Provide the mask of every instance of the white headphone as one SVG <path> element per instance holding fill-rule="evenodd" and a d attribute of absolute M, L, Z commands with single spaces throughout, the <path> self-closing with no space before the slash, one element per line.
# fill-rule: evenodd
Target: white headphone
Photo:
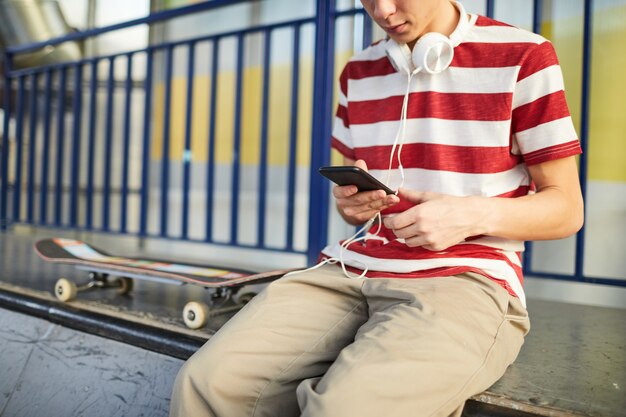
<path fill-rule="evenodd" d="M 434 32 L 426 33 L 420 37 L 411 51 L 407 44 L 400 44 L 390 38 L 385 44 L 385 51 L 393 67 L 399 72 L 405 73 L 409 75 L 414 75 L 423 70 L 430 74 L 438 74 L 448 68 L 452 61 L 454 56 L 454 47 L 460 44 L 469 27 L 468 16 L 462 4 L 454 1 L 454 4 L 460 12 L 460 18 L 457 27 L 453 33 L 448 37 L 440 33 Z"/>
<path fill-rule="evenodd" d="M 411 52 L 407 44 L 399 44 L 390 38 L 385 45 L 386 52 L 388 57 L 396 71 L 413 75 L 423 70 L 430 74 L 436 74 L 441 72 L 447 68 L 452 61 L 454 54 L 454 48 L 449 38 L 442 34 L 434 32 L 423 35 L 417 42 Z"/>

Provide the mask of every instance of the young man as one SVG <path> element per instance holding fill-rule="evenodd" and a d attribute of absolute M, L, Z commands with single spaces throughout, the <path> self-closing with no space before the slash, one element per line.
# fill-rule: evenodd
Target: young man
<path fill-rule="evenodd" d="M 575 158 L 581 150 L 565 102 L 561 72 L 551 44 L 539 36 L 484 17 L 466 14 L 461 4 L 445 0 L 361 0 L 366 10 L 391 38 L 373 45 L 350 60 L 340 78 L 339 104 L 332 145 L 344 155 L 346 164 L 356 164 L 400 191 L 394 196 L 380 191 L 358 192 L 354 185 L 333 188 L 339 212 L 350 224 L 361 224 L 382 214 L 365 241 L 324 248 L 324 258 L 333 260 L 316 269 L 279 279 L 253 300 L 184 365 L 176 381 L 171 408 L 171 416 L 295 416 L 318 417 L 441 416 L 460 415 L 465 400 L 494 384 L 516 357 L 530 326 L 525 308 L 519 253 L 525 240 L 562 238 L 576 232 L 582 225 L 583 211 Z"/>

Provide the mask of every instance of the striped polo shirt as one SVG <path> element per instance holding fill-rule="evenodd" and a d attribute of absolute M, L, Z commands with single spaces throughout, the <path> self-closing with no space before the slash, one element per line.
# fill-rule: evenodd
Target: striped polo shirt
<path fill-rule="evenodd" d="M 406 125 L 401 158 L 405 176 L 404 187 L 420 191 L 429 191 L 457 196 L 516 197 L 527 195 L 533 187 L 527 166 L 579 154 L 581 150 L 566 102 L 561 71 L 553 45 L 541 36 L 482 16 L 470 15 L 470 27 L 455 50 L 451 66 L 439 74 L 418 73 L 411 79 Z M 339 97 L 331 145 L 348 159 L 365 159 L 372 175 L 383 181 L 390 179 L 388 185 L 395 190 L 402 182 L 395 155 L 390 174 L 388 170 L 392 146 L 400 125 L 403 98 L 407 90 L 407 75 L 395 71 L 385 52 L 385 42 L 378 42 L 353 57 L 342 71 L 339 81 Z M 408 247 L 383 226 L 378 238 L 352 244 L 340 253 L 345 265 L 359 269 L 368 268 L 367 277 L 396 277 L 413 278 L 456 275 L 465 272 L 477 272 L 497 281 L 512 294 L 524 301 L 521 255 L 523 242 L 488 236 L 473 237 L 439 253 L 419 247 Z M 325 248 L 322 255 L 339 258 L 340 246 L 336 244 Z M 402 202 L 382 214 L 404 211 L 411 206 L 409 202 Z"/>

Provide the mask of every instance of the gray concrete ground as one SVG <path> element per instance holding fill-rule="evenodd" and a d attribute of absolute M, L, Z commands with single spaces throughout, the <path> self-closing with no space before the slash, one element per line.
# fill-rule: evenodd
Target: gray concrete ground
<path fill-rule="evenodd" d="M 76 331 L 36 318 L 0 308 L 0 415 L 4 417 L 19 417 L 118 416 L 131 417 L 148 416 L 152 417 L 167 416 L 171 389 L 175 376 L 182 363 L 180 360 L 115 341 Z"/>

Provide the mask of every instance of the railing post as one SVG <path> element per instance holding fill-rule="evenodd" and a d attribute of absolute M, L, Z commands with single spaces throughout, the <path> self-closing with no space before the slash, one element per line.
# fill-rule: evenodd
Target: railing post
<path fill-rule="evenodd" d="M 589 125 L 589 120 L 591 84 L 592 51 L 593 13 L 593 0 L 585 0 L 584 5 L 583 28 L 583 60 L 582 64 L 581 113 L 580 139 L 583 152 L 580 158 L 579 175 L 583 200 L 586 200 L 587 180 Z M 575 278 L 580 281 L 584 281 L 584 261 L 585 239 L 585 227 L 583 226 L 576 236 Z"/>
<path fill-rule="evenodd" d="M 72 129 L 72 145 L 71 180 L 70 203 L 70 226 L 74 228 L 78 227 L 79 223 L 79 207 L 81 154 L 82 140 L 82 97 L 83 91 L 82 87 L 83 73 L 83 67 L 81 63 L 74 66 L 73 95 L 72 118 L 73 118 Z M 31 131 L 31 138 L 35 138 L 34 137 Z"/>
<path fill-rule="evenodd" d="M 8 220 L 7 216 L 8 206 L 8 177 L 9 171 L 8 167 L 9 159 L 9 128 L 11 97 L 11 81 L 10 76 L 12 56 L 8 52 L 4 54 L 4 85 L 3 90 L 4 98 L 3 103 L 4 117 L 3 122 L 2 145 L 0 149 L 0 231 L 5 231 L 8 227 Z"/>
<path fill-rule="evenodd" d="M 12 195 L 12 203 L 13 213 L 12 218 L 13 222 L 17 222 L 21 221 L 21 201 L 23 169 L 24 131 L 24 118 L 25 96 L 26 95 L 25 88 L 26 78 L 23 74 L 16 77 L 17 84 L 15 108 L 15 137 L 14 170 L 14 177 Z"/>
<path fill-rule="evenodd" d="M 486 5 L 485 3 L 486 10 L 485 15 L 490 18 L 494 18 L 495 10 L 495 0 L 486 0 Z"/>
<path fill-rule="evenodd" d="M 148 225 L 150 173 L 151 132 L 152 108 L 152 97 L 153 67 L 154 53 L 152 47 L 149 46 L 146 52 L 146 73 L 144 81 L 144 111 L 142 141 L 142 163 L 140 201 L 139 230 L 138 235 L 142 238 L 147 237 L 148 233 L 147 229 Z"/>
<path fill-rule="evenodd" d="M 332 102 L 334 65 L 335 0 L 317 0 L 314 78 L 314 89 L 309 188 L 309 213 L 307 259 L 309 264 L 313 264 L 316 260 L 320 250 L 327 242 L 329 195 L 328 183 L 317 172 L 319 167 L 329 163 L 332 114 Z"/>

